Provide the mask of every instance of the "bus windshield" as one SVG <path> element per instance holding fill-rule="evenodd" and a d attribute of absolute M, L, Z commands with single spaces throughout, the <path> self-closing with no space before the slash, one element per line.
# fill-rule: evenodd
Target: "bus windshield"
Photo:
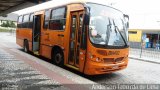
<path fill-rule="evenodd" d="M 87 4 L 90 8 L 90 16 L 89 33 L 90 41 L 94 44 L 100 45 L 111 46 L 126 46 L 127 44 L 128 38 L 127 33 L 128 33 L 127 29 L 125 25 L 123 14 L 119 11 L 113 8 L 107 6 L 96 4 L 89 3 Z"/>

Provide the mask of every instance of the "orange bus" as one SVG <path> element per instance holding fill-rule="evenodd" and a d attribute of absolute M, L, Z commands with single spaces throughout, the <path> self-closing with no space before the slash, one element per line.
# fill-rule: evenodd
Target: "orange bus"
<path fill-rule="evenodd" d="M 120 11 L 116 9 L 106 5 L 102 3 L 91 0 L 86 0 L 82 2 L 82 0 L 78 1 L 70 2 L 71 0 L 62 3 L 55 4 L 56 0 L 48 2 L 53 5 L 48 5 L 48 3 L 43 4 L 46 5 L 51 6 L 41 10 L 32 12 L 27 14 L 20 15 L 17 22 L 18 23 L 16 33 L 16 43 L 22 47 L 25 52 L 33 52 L 49 59 L 53 62 L 58 65 L 64 65 L 68 67 L 72 68 L 81 72 L 88 75 L 93 75 L 109 73 L 121 70 L 127 67 L 128 61 L 129 46 L 128 45 L 128 23 L 125 19 L 126 15 L 125 15 Z"/>

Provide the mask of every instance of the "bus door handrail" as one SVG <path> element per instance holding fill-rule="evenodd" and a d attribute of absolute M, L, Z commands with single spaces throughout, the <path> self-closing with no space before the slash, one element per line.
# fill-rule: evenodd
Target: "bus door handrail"
<path fill-rule="evenodd" d="M 39 33 L 35 35 L 34 38 L 35 38 L 41 33 Z"/>

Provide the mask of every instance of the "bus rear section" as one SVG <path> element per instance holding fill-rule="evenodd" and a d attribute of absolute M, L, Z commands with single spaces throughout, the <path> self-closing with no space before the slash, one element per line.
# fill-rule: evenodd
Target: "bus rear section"
<path fill-rule="evenodd" d="M 24 48 L 25 52 L 27 52 L 32 51 L 32 47 L 31 49 L 32 43 L 32 36 L 33 22 L 33 18 L 34 14 L 32 13 L 29 14 L 21 15 L 18 17 L 17 25 L 16 34 L 16 43 L 22 47 Z"/>

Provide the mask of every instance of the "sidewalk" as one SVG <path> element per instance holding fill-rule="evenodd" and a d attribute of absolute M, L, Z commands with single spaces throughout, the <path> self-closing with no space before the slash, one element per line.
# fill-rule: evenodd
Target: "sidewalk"
<path fill-rule="evenodd" d="M 154 51 L 152 50 L 153 51 L 145 50 L 143 48 L 142 52 L 141 49 L 136 49 L 130 48 L 129 54 L 129 58 L 143 61 L 155 63 L 160 64 L 160 52 L 155 50 Z"/>
<path fill-rule="evenodd" d="M 24 90 L 22 89 L 29 90 L 75 90 L 85 90 L 92 89 L 92 85 L 97 84 L 95 85 L 99 84 L 97 83 L 86 78 L 85 78 L 77 73 L 75 73 L 66 69 L 59 67 L 51 63 L 47 62 L 47 59 L 42 59 L 26 53 L 19 50 L 18 45 L 16 45 L 15 40 L 15 36 L 11 36 L 6 33 L 0 33 L 0 90 Z"/>

